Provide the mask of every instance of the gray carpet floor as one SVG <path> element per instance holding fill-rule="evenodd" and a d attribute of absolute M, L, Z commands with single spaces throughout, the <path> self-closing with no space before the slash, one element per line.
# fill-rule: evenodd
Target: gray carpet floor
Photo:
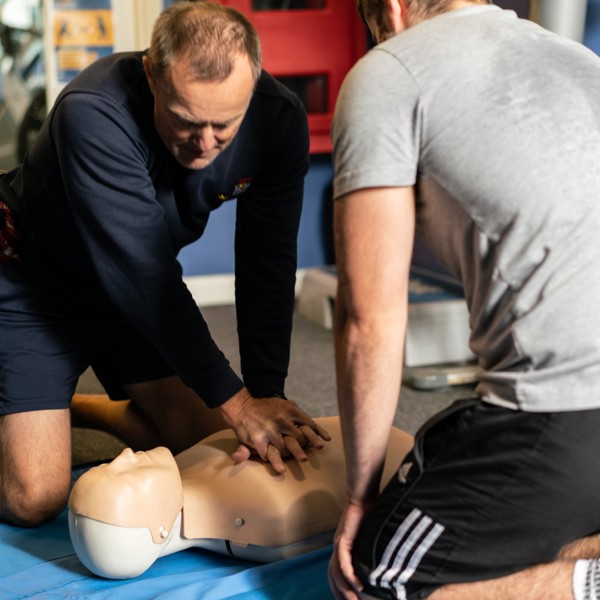
<path fill-rule="evenodd" d="M 285 393 L 293 399 L 311 416 L 329 416 L 338 414 L 335 389 L 334 355 L 332 333 L 300 316 L 295 316 L 292 340 L 290 369 Z M 435 413 L 449 405 L 454 399 L 473 395 L 473 387 L 469 385 L 447 387 L 430 391 L 418 391 L 405 384 L 402 388 L 395 423 L 399 427 L 414 434 L 419 426 Z M 73 465 L 114 458 L 124 447 L 121 442 L 109 434 L 85 429 L 74 428 L 72 436 Z M 239 357 L 237 343 L 235 311 L 233 306 L 202 308 L 203 314 L 218 345 L 229 359 L 234 369 L 239 373 Z M 101 393 L 102 389 L 92 371 L 88 370 L 81 378 L 78 385 L 78 391 L 84 393 Z M 404 376 L 407 381 L 410 374 L 408 369 Z"/>

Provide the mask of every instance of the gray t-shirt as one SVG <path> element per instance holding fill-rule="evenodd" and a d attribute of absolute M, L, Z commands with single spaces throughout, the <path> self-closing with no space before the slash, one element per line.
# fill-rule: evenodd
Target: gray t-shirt
<path fill-rule="evenodd" d="M 358 62 L 345 80 L 337 105 L 333 128 L 336 198 L 358 189 L 382 186 L 417 186 L 417 231 L 439 261 L 463 282 L 470 315 L 471 347 L 485 369 L 476 392 L 488 402 L 530 411 L 558 411 L 600 407 L 600 58 L 579 44 L 563 39 L 510 12 L 490 5 L 468 7 L 432 18 L 377 46 Z"/>

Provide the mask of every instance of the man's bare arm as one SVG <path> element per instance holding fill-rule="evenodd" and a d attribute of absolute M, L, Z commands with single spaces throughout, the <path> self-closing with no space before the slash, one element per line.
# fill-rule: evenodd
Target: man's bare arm
<path fill-rule="evenodd" d="M 415 218 L 413 188 L 373 188 L 359 191 L 337 200 L 335 210 L 336 254 L 338 262 L 338 293 L 336 303 L 335 340 L 339 407 L 345 436 L 351 500 L 362 502 L 377 493 L 379 474 L 383 464 L 389 428 L 392 423 L 400 388 L 408 301 L 408 282 L 413 243 Z"/>

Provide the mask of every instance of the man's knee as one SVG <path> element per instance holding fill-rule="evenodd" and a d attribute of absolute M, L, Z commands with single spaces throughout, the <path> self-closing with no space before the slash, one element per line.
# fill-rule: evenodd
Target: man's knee
<path fill-rule="evenodd" d="M 1 483 L 2 492 L 0 517 L 4 521 L 20 527 L 36 527 L 56 517 L 67 504 L 70 490 L 70 473 L 68 477 L 64 477 L 60 480 L 54 479 L 50 482 L 46 480 L 39 480 L 26 482 L 17 480 L 17 478 L 5 477 Z"/>
<path fill-rule="evenodd" d="M 0 417 L 0 519 L 15 525 L 30 527 L 36 526 L 53 518 L 64 508 L 68 499 L 71 481 L 71 466 L 70 417 L 68 409 L 48 409 L 10 414 Z"/>

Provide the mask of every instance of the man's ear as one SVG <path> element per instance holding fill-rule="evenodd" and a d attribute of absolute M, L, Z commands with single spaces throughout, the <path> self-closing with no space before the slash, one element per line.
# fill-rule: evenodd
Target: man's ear
<path fill-rule="evenodd" d="M 406 5 L 405 0 L 386 0 L 388 14 L 391 26 L 394 33 L 398 33 L 406 29 L 407 24 L 406 19 Z"/>
<path fill-rule="evenodd" d="M 153 72 L 153 66 L 151 61 L 148 56 L 144 55 L 142 58 L 144 71 L 151 91 L 154 96 L 155 89 L 155 80 Z"/>

